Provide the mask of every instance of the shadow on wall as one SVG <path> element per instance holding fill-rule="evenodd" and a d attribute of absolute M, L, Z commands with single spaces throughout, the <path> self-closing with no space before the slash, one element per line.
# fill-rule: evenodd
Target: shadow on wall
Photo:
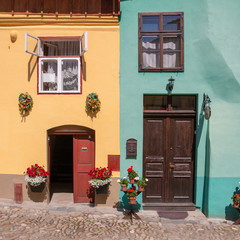
<path fill-rule="evenodd" d="M 31 54 L 31 56 L 28 63 L 28 80 L 30 83 L 31 78 L 35 68 L 36 68 L 37 63 L 37 59 L 38 59 L 36 55 Z M 34 52 L 36 52 L 37 48 L 37 45 L 36 45 L 33 51 Z"/>
<path fill-rule="evenodd" d="M 196 145 L 198 149 L 202 133 L 204 122 L 204 104 L 202 101 L 201 112 L 200 110 L 199 121 L 197 127 L 197 132 Z"/>
<path fill-rule="evenodd" d="M 203 212 L 207 217 L 209 212 L 208 206 L 209 198 L 209 183 L 210 167 L 210 163 L 211 147 L 209 135 L 209 130 L 210 120 L 208 120 L 207 123 L 206 141 L 205 146 L 205 163 L 204 178 L 203 193 L 202 208 Z"/>
<path fill-rule="evenodd" d="M 239 217 L 239 212 L 235 209 L 233 208 L 233 204 L 229 204 L 229 205 L 225 207 L 225 219 L 228 220 L 236 221 Z M 236 194 L 240 194 L 240 190 L 239 187 L 236 187 L 234 193 L 233 191 L 233 195 L 232 196 Z"/>
<path fill-rule="evenodd" d="M 225 59 L 220 49 L 216 48 L 216 47 L 210 39 L 206 38 L 198 41 L 197 46 L 197 51 L 196 55 L 198 59 L 196 61 L 200 63 L 199 67 L 202 73 L 202 77 L 211 88 L 217 97 L 225 101 L 230 102 L 240 102 L 240 84 L 238 80 L 235 76 L 233 71 L 234 71 L 228 63 L 227 59 Z"/>

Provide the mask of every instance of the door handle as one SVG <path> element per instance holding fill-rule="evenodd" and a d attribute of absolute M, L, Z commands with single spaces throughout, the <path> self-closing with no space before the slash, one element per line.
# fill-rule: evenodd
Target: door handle
<path fill-rule="evenodd" d="M 169 163 L 169 168 L 172 169 L 173 169 L 175 165 L 173 163 Z"/>

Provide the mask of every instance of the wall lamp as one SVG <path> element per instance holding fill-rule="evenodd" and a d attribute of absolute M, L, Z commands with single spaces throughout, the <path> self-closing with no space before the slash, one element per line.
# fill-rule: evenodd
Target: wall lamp
<path fill-rule="evenodd" d="M 211 101 L 208 95 L 204 93 L 203 96 L 203 107 L 205 114 L 205 119 L 208 120 L 210 118 L 211 114 L 211 110 L 210 105 Z"/>
<path fill-rule="evenodd" d="M 168 85 L 168 89 L 171 93 L 172 91 L 174 86 L 174 82 L 175 80 L 176 79 L 172 78 L 172 76 L 167 80 L 169 81 Z"/>

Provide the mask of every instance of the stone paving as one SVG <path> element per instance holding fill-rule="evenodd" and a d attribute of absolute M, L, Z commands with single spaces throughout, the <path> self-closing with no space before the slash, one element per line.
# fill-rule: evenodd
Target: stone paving
<path fill-rule="evenodd" d="M 221 219 L 208 219 L 198 212 L 189 212 L 189 216 L 185 219 L 177 220 L 160 219 L 156 213 L 141 211 L 138 213 L 142 220 L 133 220 L 132 225 L 130 220 L 123 220 L 123 213 L 111 208 L 90 208 L 87 206 L 81 206 L 77 209 L 73 207 L 56 206 L 52 207 L 46 205 L 4 204 L 0 202 L 0 240 L 15 240 L 28 239 L 49 240 L 62 239 L 66 240 L 71 239 L 96 239 L 100 240 L 121 239 L 132 240 L 137 239 L 152 240 L 157 239 L 168 240 L 166 239 L 175 240 L 193 239 L 210 240 L 236 240 L 240 239 L 240 225 L 232 225 L 232 222 Z"/>

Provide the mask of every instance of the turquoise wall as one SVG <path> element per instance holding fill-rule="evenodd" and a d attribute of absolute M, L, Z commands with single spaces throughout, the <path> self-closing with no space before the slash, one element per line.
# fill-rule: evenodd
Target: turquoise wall
<path fill-rule="evenodd" d="M 240 115 L 240 51 L 239 43 L 240 31 L 238 25 L 240 0 L 225 1 L 221 0 L 187 0 L 183 1 L 177 0 L 166 1 L 152 0 L 121 0 L 120 33 L 120 140 L 121 162 L 121 176 L 126 176 L 128 167 L 132 165 L 137 172 L 142 176 L 143 143 L 143 94 L 166 94 L 166 85 L 171 75 L 175 80 L 173 94 L 197 94 L 198 100 L 196 147 L 195 194 L 195 202 L 206 215 L 213 217 L 230 217 L 235 214 L 230 212 L 231 196 L 239 185 L 240 177 L 240 127 L 239 123 Z M 138 72 L 138 12 L 184 12 L 184 55 L 185 71 L 180 73 L 170 72 Z M 207 93 L 211 99 L 212 116 L 208 122 L 204 119 L 202 111 L 202 93 Z M 128 159 L 126 155 L 126 140 L 134 137 L 138 142 L 137 159 Z M 137 199 L 141 207 L 141 195 Z M 119 200 L 123 200 L 122 192 Z"/>

